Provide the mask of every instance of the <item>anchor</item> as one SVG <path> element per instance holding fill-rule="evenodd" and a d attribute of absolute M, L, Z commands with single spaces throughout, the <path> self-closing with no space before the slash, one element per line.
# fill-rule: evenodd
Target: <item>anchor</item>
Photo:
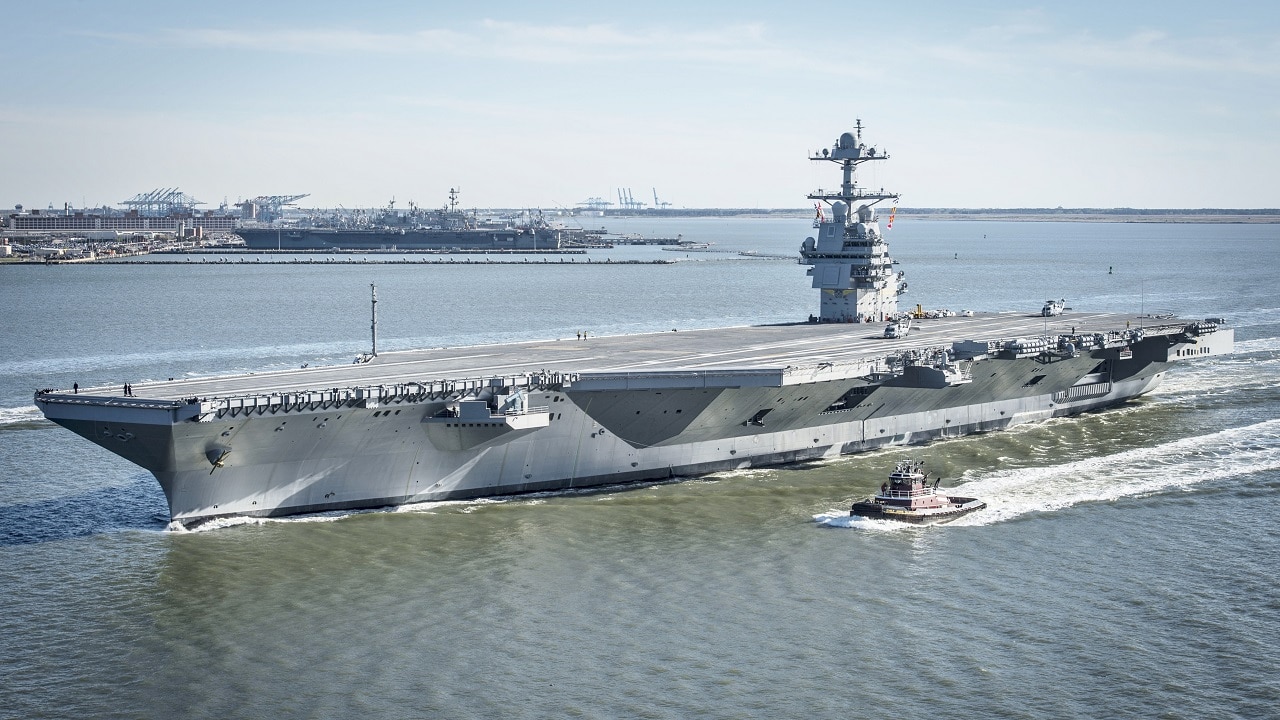
<path fill-rule="evenodd" d="M 231 452 L 231 448 L 210 448 L 205 455 L 213 467 L 210 472 L 211 476 L 215 470 L 224 467 L 223 459 Z"/>

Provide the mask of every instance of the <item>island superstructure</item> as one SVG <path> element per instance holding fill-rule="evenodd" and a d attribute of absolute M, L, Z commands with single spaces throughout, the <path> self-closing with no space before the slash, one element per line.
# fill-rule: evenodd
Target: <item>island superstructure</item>
<path fill-rule="evenodd" d="M 808 195 L 809 199 L 829 204 L 829 218 L 820 205 L 814 225 L 818 236 L 805 239 L 801 249 L 802 262 L 813 265 L 807 273 L 813 278 L 812 287 L 821 290 L 820 312 L 815 318 L 822 322 L 881 322 L 897 314 L 897 299 L 906 289 L 902 272 L 895 273 L 885 240 L 879 227 L 875 205 L 886 200 L 898 201 L 899 194 L 868 190 L 856 184 L 856 169 L 860 164 L 889 159 L 887 154 L 865 144 L 861 138 L 862 125 L 859 119 L 854 132 L 843 133 L 833 146 L 810 158 L 814 161 L 827 161 L 839 164 L 842 170 L 842 182 L 838 192 L 818 190 Z"/>
<path fill-rule="evenodd" d="M 855 184 L 858 160 L 881 156 L 863 145 L 859 130 L 842 135 L 824 157 L 842 164 L 841 190 L 811 195 L 831 209 L 817 223 L 819 237 L 804 240 L 799 261 L 810 266 L 820 297 L 818 316 L 793 324 L 484 346 L 380 353 L 362 363 L 281 372 L 136 385 L 130 398 L 105 390 L 39 391 L 34 399 L 47 418 L 152 472 L 165 492 L 173 522 L 188 525 L 223 516 L 267 516 L 491 496 L 698 475 L 717 471 L 800 461 L 993 430 L 1114 405 L 1148 392 L 1179 362 L 1232 352 L 1233 332 L 1220 321 L 1067 310 L 1056 316 L 1005 313 L 918 320 L 903 337 L 885 338 L 878 324 L 895 315 L 901 285 L 871 207 L 897 195 L 865 192 Z"/>

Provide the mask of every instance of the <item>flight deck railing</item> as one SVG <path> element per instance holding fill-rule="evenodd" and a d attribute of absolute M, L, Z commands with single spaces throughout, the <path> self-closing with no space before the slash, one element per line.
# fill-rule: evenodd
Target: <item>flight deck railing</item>
<path fill-rule="evenodd" d="M 521 390 L 560 390 L 577 380 L 578 374 L 543 371 L 514 375 L 319 389 L 228 396 L 194 397 L 173 400 L 136 397 L 91 395 L 50 388 L 38 390 L 33 397 L 38 406 L 64 406 L 70 408 L 109 408 L 126 412 L 163 411 L 171 414 L 175 421 L 188 419 L 202 422 L 228 417 L 316 411 L 349 408 L 378 408 L 383 406 L 448 401 L 468 398 L 485 399 Z M 512 411 L 521 415 L 535 410 Z"/>
<path fill-rule="evenodd" d="M 576 374 L 552 372 L 543 372 L 508 376 L 444 380 L 421 383 L 416 382 L 282 393 L 275 393 L 201 400 L 201 420 L 240 415 L 316 411 L 354 407 L 374 409 L 386 406 L 448 401 L 469 398 L 491 397 L 505 390 L 558 389 L 576 379 Z M 513 414 L 533 412 L 527 409 Z"/>

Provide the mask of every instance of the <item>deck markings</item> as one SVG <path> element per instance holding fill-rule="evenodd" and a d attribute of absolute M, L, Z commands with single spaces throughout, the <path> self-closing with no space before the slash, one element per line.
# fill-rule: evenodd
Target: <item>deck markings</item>
<path fill-rule="evenodd" d="M 540 340 L 500 345 L 396 351 L 379 356 L 368 363 L 270 371 L 251 374 L 144 384 L 134 388 L 141 398 L 172 399 L 323 390 L 361 386 L 434 382 L 547 371 L 570 372 L 659 372 L 812 367 L 822 363 L 852 364 L 877 360 L 895 353 L 929 347 L 946 347 L 959 340 L 989 340 L 1066 333 L 1073 328 L 1082 334 L 1119 330 L 1153 320 L 1130 315 L 1073 312 L 1049 319 L 1020 313 L 981 314 L 971 318 L 947 318 L 916 321 L 908 338 L 885 340 L 881 324 L 801 324 L 726 328 L 665 333 L 594 337 L 588 340 Z"/>

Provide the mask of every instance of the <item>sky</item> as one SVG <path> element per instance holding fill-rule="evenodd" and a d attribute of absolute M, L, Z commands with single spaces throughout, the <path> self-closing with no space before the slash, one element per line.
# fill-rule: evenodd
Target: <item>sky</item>
<path fill-rule="evenodd" d="M 1280 4 L 1273 2 L 944 2 L 644 2 L 615 7 L 606 2 L 325 2 L 6 0 L 0 3 L 0 209 L 111 206 L 154 188 L 177 188 L 211 208 L 260 195 L 308 194 L 305 207 L 443 206 L 452 187 L 467 207 L 572 207 L 594 196 L 616 201 L 619 187 L 651 205 L 654 195 L 675 207 L 808 208 L 807 192 L 839 184 L 836 166 L 806 159 L 862 119 L 864 140 L 891 155 L 859 175 L 863 185 L 902 193 L 903 207 L 1275 208 L 1280 205 Z"/>

